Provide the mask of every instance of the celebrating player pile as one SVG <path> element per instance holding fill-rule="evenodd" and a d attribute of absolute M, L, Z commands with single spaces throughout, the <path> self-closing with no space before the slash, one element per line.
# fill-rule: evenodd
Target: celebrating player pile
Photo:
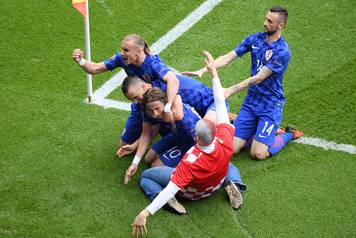
<path fill-rule="evenodd" d="M 216 115 L 217 127 L 212 123 L 205 119 L 200 120 L 195 127 L 195 137 L 196 145 L 191 148 L 185 155 L 175 170 L 164 166 L 152 168 L 145 171 L 142 177 L 151 170 L 164 170 L 170 179 L 167 186 L 161 191 L 155 191 L 157 196 L 148 207 L 139 213 L 132 225 L 132 236 L 140 234 L 145 235 L 147 231 L 146 226 L 146 220 L 149 215 L 152 215 L 177 194 L 186 199 L 197 200 L 209 197 L 223 185 L 228 186 L 227 190 L 232 190 L 231 195 L 233 200 L 235 200 L 236 209 L 240 207 L 242 203 L 242 196 L 238 187 L 244 190 L 245 186 L 242 183 L 237 169 L 235 169 L 236 182 L 229 179 L 228 173 L 229 167 L 233 167 L 230 163 L 230 159 L 233 154 L 233 143 L 234 128 L 230 123 L 227 110 L 225 103 L 224 93 L 220 83 L 213 58 L 207 51 L 203 51 L 206 58 L 206 66 L 212 76 L 214 99 L 216 107 Z M 151 196 L 153 191 L 147 190 L 143 187 L 146 194 Z M 152 179 L 152 183 L 156 183 L 156 188 L 163 185 Z M 155 174 L 164 174 L 159 171 Z"/>
<path fill-rule="evenodd" d="M 222 186 L 226 189 L 232 208 L 239 209 L 242 203 L 242 194 L 247 189 L 241 179 L 239 171 L 230 161 L 233 153 L 238 153 L 241 149 L 250 147 L 251 158 L 263 160 L 279 152 L 290 140 L 300 138 L 304 134 L 290 127 L 284 129 L 279 127 L 282 120 L 282 113 L 285 102 L 282 80 L 290 59 L 290 50 L 281 33 L 287 24 L 288 11 L 279 6 L 270 9 L 264 19 L 264 31 L 247 36 L 235 49 L 215 60 L 208 51 L 203 51 L 206 66 L 200 70 L 183 72 L 184 75 L 175 74 L 160 59 L 157 55 L 152 55 L 147 43 L 141 36 L 134 34 L 126 36 L 121 43 L 121 52 L 116 54 L 108 60 L 98 63 L 85 60 L 81 49 L 74 49 L 72 57 L 86 72 L 93 74 L 100 73 L 120 67 L 124 69 L 128 76 L 123 82 L 122 87 L 123 94 L 132 101 L 130 114 L 120 141 L 117 155 L 121 157 L 136 152 L 135 156 L 125 175 L 125 183 L 128 183 L 137 170 L 141 157 L 152 167 L 142 173 L 140 186 L 151 201 L 150 205 L 138 214 L 132 225 L 132 236 L 147 234 L 146 218 L 165 206 L 180 214 L 186 214 L 185 208 L 176 200 L 175 195 L 188 200 L 197 200 L 209 197 Z M 251 52 L 251 76 L 237 84 L 225 89 L 222 88 L 216 68 L 223 67 L 248 52 Z M 249 89 L 233 127 L 230 123 L 226 98 L 245 89 Z M 187 76 L 201 76 L 207 72 L 211 73 L 213 90 L 200 82 Z M 150 143 L 158 133 L 162 137 L 146 152 Z"/>

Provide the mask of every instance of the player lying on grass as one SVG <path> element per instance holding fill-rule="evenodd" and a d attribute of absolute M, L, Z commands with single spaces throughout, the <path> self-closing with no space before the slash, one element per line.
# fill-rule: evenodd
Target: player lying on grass
<path fill-rule="evenodd" d="M 145 113 L 143 115 L 143 127 L 142 134 L 139 140 L 138 147 L 132 163 L 126 172 L 125 183 L 127 184 L 136 171 L 139 163 L 146 151 L 151 140 L 153 131 L 152 126 L 159 124 L 160 128 L 165 128 L 171 131 L 171 132 L 152 145 L 152 148 L 146 153 L 144 161 L 153 167 L 155 166 L 166 165 L 175 168 L 187 150 L 191 148 L 194 144 L 194 129 L 195 125 L 201 118 L 197 112 L 189 105 L 182 103 L 181 97 L 178 95 L 176 96 L 172 106 L 173 123 L 164 118 L 164 106 L 167 102 L 167 97 L 165 93 L 158 88 L 150 88 L 145 93 L 142 100 L 142 105 L 144 108 Z"/>
<path fill-rule="evenodd" d="M 121 139 L 126 142 L 119 149 L 117 153 L 119 157 L 133 153 L 137 149 L 138 143 L 138 139 L 140 138 L 142 131 L 142 107 L 141 105 L 144 93 L 149 89 L 153 87 L 158 87 L 164 91 L 166 90 L 166 86 L 164 82 L 160 80 L 154 80 L 150 83 L 146 82 L 138 77 L 134 76 L 127 76 L 122 83 L 122 91 L 126 98 L 134 102 L 131 105 L 131 111 L 125 127 L 125 132 L 122 134 Z M 182 76 L 178 76 L 180 83 L 178 93 L 181 96 L 182 102 L 191 106 L 196 110 L 201 117 L 208 118 L 215 114 L 215 107 L 212 90 L 205 85 L 196 80 Z M 158 133 L 162 136 L 167 135 L 167 130 L 164 128 L 154 128 L 153 137 L 155 137 Z"/>
<path fill-rule="evenodd" d="M 289 128 L 276 136 L 276 132 L 279 127 L 282 120 L 282 113 L 285 100 L 282 83 L 282 79 L 290 59 L 290 51 L 289 47 L 281 35 L 287 21 L 288 14 L 287 10 L 279 6 L 270 9 L 266 15 L 263 26 L 265 31 L 247 36 L 235 49 L 224 55 L 217 58 L 215 62 L 218 68 L 223 67 L 248 52 L 251 52 L 251 76 L 239 83 L 227 89 L 225 96 L 227 97 L 234 93 L 239 92 L 248 88 L 247 94 L 243 104 L 234 123 L 235 127 L 234 148 L 235 154 L 252 142 L 250 153 L 252 158 L 262 160 L 267 158 L 277 153 L 290 141 L 303 135 L 303 133 Z M 206 67 L 194 72 L 183 72 L 183 74 L 189 75 L 200 76 L 207 71 Z"/>
<path fill-rule="evenodd" d="M 146 222 L 149 215 L 152 215 L 163 206 L 178 193 L 182 197 L 187 199 L 196 200 L 209 197 L 223 185 L 227 186 L 227 190 L 236 208 L 240 207 L 242 203 L 242 196 L 239 189 L 245 189 L 238 172 L 230 173 L 236 176 L 236 181 L 228 179 L 228 170 L 231 165 L 230 160 L 233 154 L 233 142 L 234 128 L 230 123 L 227 110 L 225 103 L 224 93 L 220 83 L 213 59 L 209 52 L 203 51 L 206 58 L 206 66 L 212 76 L 214 96 L 217 111 L 216 115 L 217 127 L 212 123 L 203 119 L 198 122 L 195 127 L 195 137 L 196 145 L 189 150 L 179 164 L 174 170 L 164 166 L 157 167 L 149 169 L 144 172 L 140 183 L 145 192 L 150 198 L 155 196 L 159 192 L 150 205 L 140 212 L 132 224 L 132 236 L 139 235 L 144 235 L 147 233 Z M 160 174 L 160 178 L 164 177 L 167 180 L 165 188 L 157 181 L 148 176 L 151 172 L 154 174 Z M 146 184 L 148 184 L 155 189 L 147 189 Z M 148 177 L 149 181 L 145 181 Z"/>

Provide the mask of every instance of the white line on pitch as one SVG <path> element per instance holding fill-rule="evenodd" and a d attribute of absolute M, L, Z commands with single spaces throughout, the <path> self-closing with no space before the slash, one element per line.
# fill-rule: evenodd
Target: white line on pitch
<path fill-rule="evenodd" d="M 213 8 L 223 1 L 221 0 L 208 0 L 203 3 L 196 9 L 180 22 L 151 46 L 152 51 L 154 54 L 158 54 L 166 48 L 195 24 L 213 9 Z M 115 75 L 111 78 L 101 87 L 93 93 L 93 103 L 102 106 L 100 103 L 102 98 L 104 98 L 108 95 L 114 90 L 121 85 L 122 81 L 126 76 L 125 70 L 121 70 Z M 104 106 L 111 107 L 109 102 Z M 112 107 L 117 108 L 113 104 Z"/>
<path fill-rule="evenodd" d="M 321 148 L 325 150 L 333 150 L 345 152 L 352 154 L 356 154 L 356 147 L 352 145 L 348 144 L 339 144 L 335 142 L 323 140 L 324 139 L 309 137 L 305 136 L 293 141 L 296 143 L 310 145 Z"/>
<path fill-rule="evenodd" d="M 203 17 L 211 11 L 217 5 L 223 1 L 221 0 L 207 0 L 173 28 L 157 41 L 152 45 L 151 49 L 154 54 L 158 54 L 166 48 L 195 24 Z M 122 81 L 126 77 L 126 73 L 122 70 L 121 70 L 106 82 L 105 81 L 104 85 L 94 92 L 93 97 L 93 103 L 97 105 L 101 106 L 105 108 L 112 108 L 129 111 L 130 109 L 130 103 L 117 101 L 109 99 L 105 99 L 111 92 L 121 85 Z M 331 142 L 317 138 L 309 137 L 303 137 L 293 142 L 297 143 L 315 146 L 321 148 L 325 150 L 335 150 L 345 152 L 352 154 L 356 154 L 356 147 L 352 145 L 346 144 L 338 144 L 335 142 Z M 87 99 L 84 101 L 87 102 Z"/>

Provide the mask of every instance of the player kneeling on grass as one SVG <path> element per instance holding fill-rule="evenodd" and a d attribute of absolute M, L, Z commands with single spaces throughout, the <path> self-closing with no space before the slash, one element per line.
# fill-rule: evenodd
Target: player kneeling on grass
<path fill-rule="evenodd" d="M 248 52 L 251 54 L 251 72 L 250 77 L 226 89 L 225 94 L 226 97 L 243 90 L 248 89 L 245 99 L 241 107 L 237 118 L 234 123 L 235 128 L 234 147 L 235 153 L 238 153 L 241 149 L 250 147 L 250 154 L 253 159 L 262 160 L 266 159 L 276 154 L 280 151 L 292 140 L 297 139 L 304 134 L 289 126 L 284 129 L 278 129 L 282 120 L 283 109 L 285 102 L 282 80 L 290 60 L 290 50 L 288 45 L 282 36 L 282 32 L 287 24 L 288 13 L 286 9 L 280 6 L 275 6 L 270 9 L 265 16 L 263 27 L 264 31 L 249 35 L 230 52 L 217 58 L 215 62 L 217 68 L 223 67 L 235 60 L 240 58 Z M 208 69 L 202 67 L 200 70 L 183 72 L 183 74 L 190 76 L 197 76 L 201 77 Z"/>
<path fill-rule="evenodd" d="M 141 211 L 132 224 L 132 235 L 144 235 L 147 233 L 146 224 L 146 220 L 149 215 L 152 215 L 163 206 L 178 193 L 182 197 L 191 200 L 197 200 L 209 197 L 224 184 L 232 204 L 237 210 L 242 204 L 242 196 L 239 189 L 243 191 L 247 188 L 241 181 L 240 175 L 236 167 L 231 164 L 230 160 L 233 154 L 233 145 L 234 127 L 230 124 L 223 91 L 220 82 L 212 56 L 207 51 L 203 51 L 206 58 L 206 65 L 212 76 L 214 98 L 216 106 L 217 127 L 203 119 L 198 122 L 195 127 L 195 137 L 196 145 L 191 148 L 185 155 L 175 170 L 165 166 L 162 166 L 149 169 L 143 172 L 140 184 L 148 196 L 156 196 L 152 192 L 156 189 L 159 193 L 148 207 Z M 160 182 L 155 180 L 149 176 L 151 172 L 160 175 L 159 180 L 168 179 L 167 185 L 163 190 Z M 229 178 L 229 171 L 236 179 Z M 147 189 L 147 187 L 155 189 Z"/>

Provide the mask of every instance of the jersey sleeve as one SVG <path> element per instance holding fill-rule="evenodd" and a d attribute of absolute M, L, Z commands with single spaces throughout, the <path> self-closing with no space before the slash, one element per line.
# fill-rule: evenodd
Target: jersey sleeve
<path fill-rule="evenodd" d="M 273 54 L 271 59 L 267 62 L 265 66 L 270 69 L 275 73 L 280 73 L 284 72 L 287 67 L 290 60 L 290 52 L 288 48 L 284 48 L 279 50 Z"/>
<path fill-rule="evenodd" d="M 234 50 L 236 54 L 240 57 L 242 57 L 246 52 L 251 51 L 252 46 L 255 40 L 256 33 L 251 35 L 247 36 L 240 44 L 236 46 Z"/>
<path fill-rule="evenodd" d="M 119 53 L 114 54 L 111 58 L 104 61 L 104 63 L 107 68 L 107 69 L 112 70 L 113 70 L 118 67 L 123 67 L 124 63 L 122 57 Z"/>
<path fill-rule="evenodd" d="M 153 60 L 151 61 L 151 65 L 153 72 L 153 73 L 155 76 L 155 77 L 163 79 L 164 76 L 170 71 L 171 71 L 168 66 L 164 64 L 158 56 L 155 56 Z"/>
<path fill-rule="evenodd" d="M 185 159 L 184 157 L 173 172 L 171 177 L 171 181 L 181 189 L 184 189 L 193 179 L 193 175 L 186 162 L 187 161 L 182 161 Z"/>

